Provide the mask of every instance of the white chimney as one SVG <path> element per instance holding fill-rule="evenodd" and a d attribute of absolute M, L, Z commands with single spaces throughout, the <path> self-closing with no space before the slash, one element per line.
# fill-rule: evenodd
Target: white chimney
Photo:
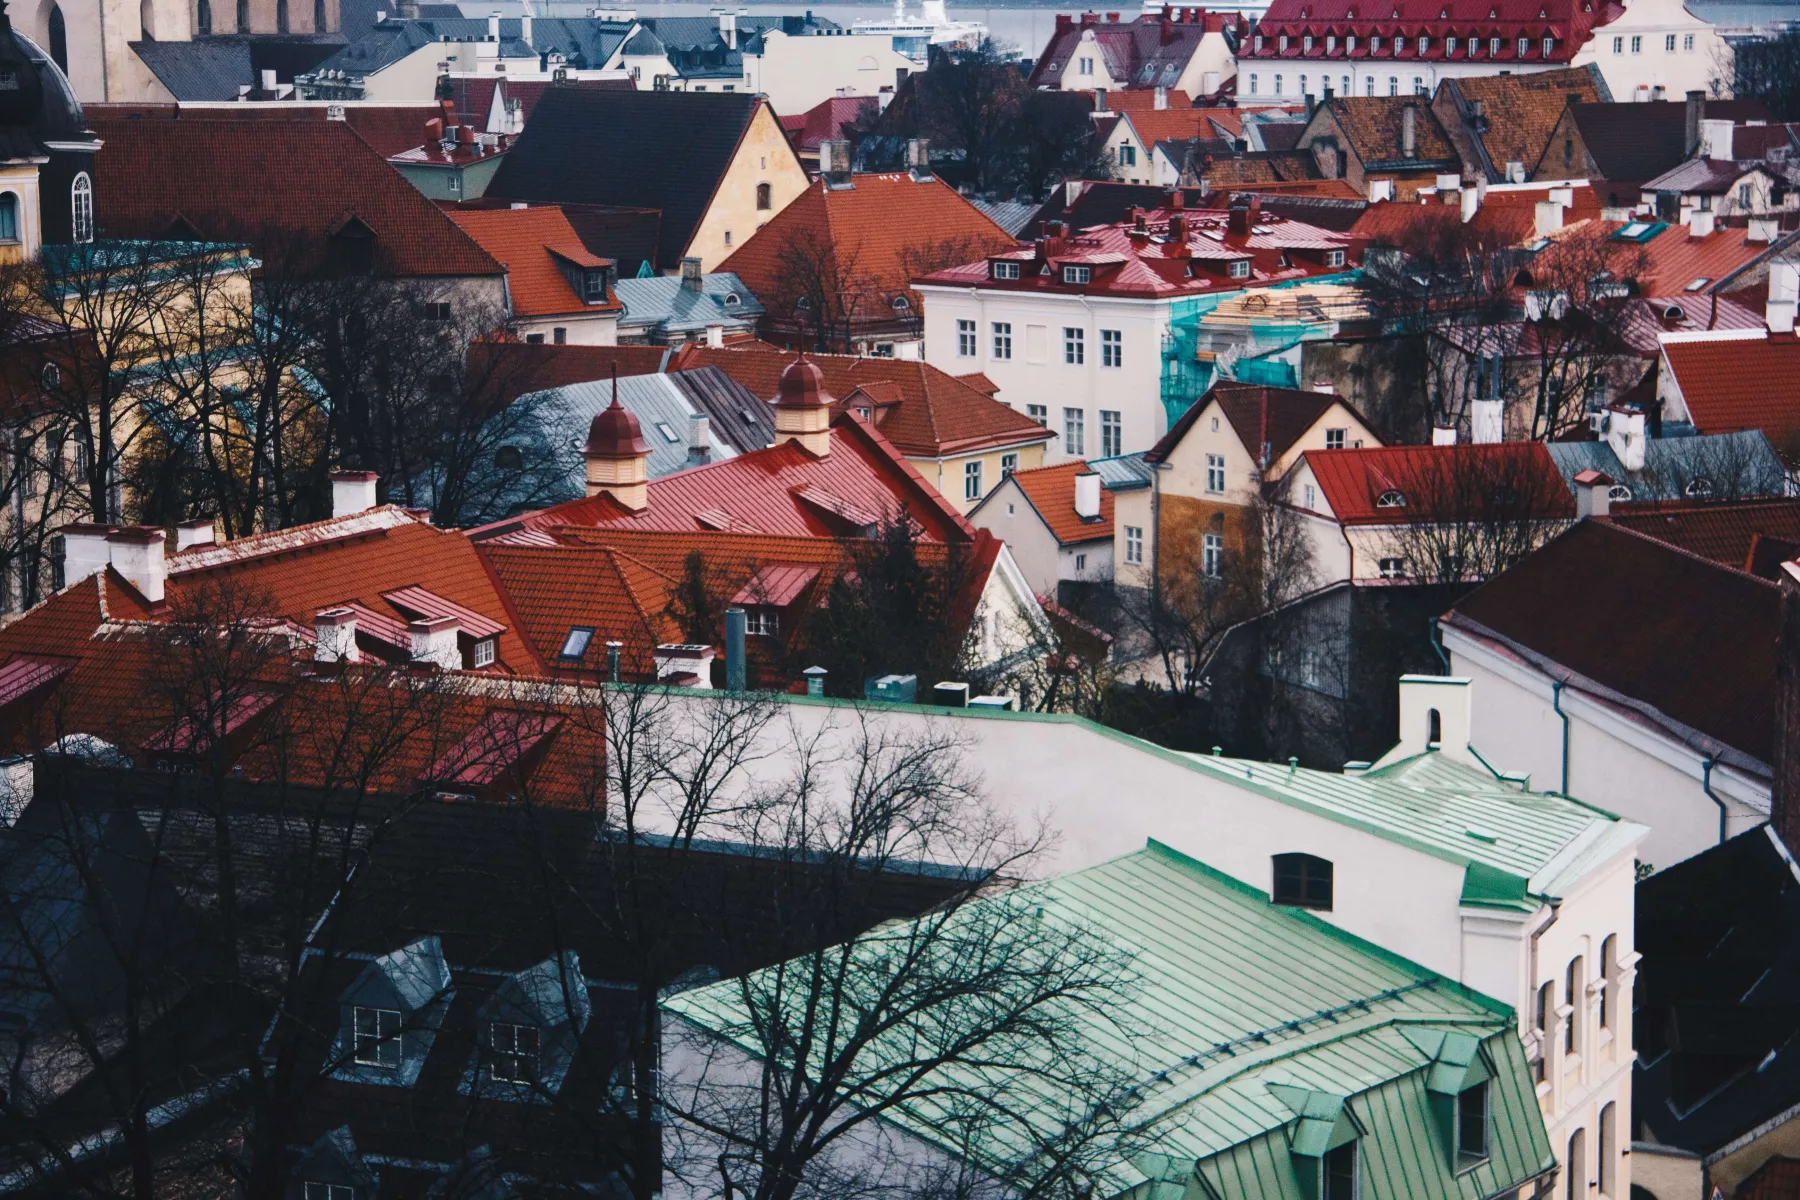
<path fill-rule="evenodd" d="M 1759 217 L 1751 217 L 1747 224 L 1746 241 L 1750 243 L 1765 244 L 1773 242 L 1779 234 L 1779 221 L 1773 218 Z"/>
<path fill-rule="evenodd" d="M 1626 471 L 1630 473 L 1642 471 L 1645 465 L 1647 444 L 1644 412 L 1610 407 L 1606 413 L 1605 440 Z"/>
<path fill-rule="evenodd" d="M 332 514 L 333 518 L 343 517 L 368 510 L 376 506 L 377 473 L 367 471 L 338 471 L 331 473 L 333 507 Z"/>
<path fill-rule="evenodd" d="M 1520 161 L 1508 161 L 1505 166 L 1505 180 L 1509 183 L 1521 184 L 1526 182 L 1526 173 L 1525 164 Z"/>
<path fill-rule="evenodd" d="M 1153 108 L 1160 111 L 1169 109 L 1169 92 L 1166 86 L 1158 86 L 1154 89 L 1153 98 Z"/>
<path fill-rule="evenodd" d="M 716 656 L 716 649 L 711 645 L 671 644 L 656 645 L 653 655 L 658 681 L 681 676 L 692 676 L 691 681 L 676 680 L 684 685 L 704 690 L 712 690 L 712 663 Z"/>
<path fill-rule="evenodd" d="M 274 69 L 264 69 L 260 72 L 261 88 L 266 93 L 274 93 L 278 88 L 277 73 Z"/>
<path fill-rule="evenodd" d="M 63 540 L 64 584 L 72 584 L 103 571 L 110 561 L 110 552 L 107 543 L 107 536 L 116 530 L 114 526 L 80 523 L 62 527 L 58 532 Z"/>
<path fill-rule="evenodd" d="M 408 627 L 412 662 L 429 663 L 447 670 L 458 669 L 463 665 L 458 637 L 461 621 L 453 615 L 410 621 Z"/>
<path fill-rule="evenodd" d="M 146 599 L 153 603 L 161 603 L 165 596 L 166 571 L 164 530 L 153 526 L 125 527 L 108 534 L 106 539 L 112 566 Z"/>
<path fill-rule="evenodd" d="M 1460 174 L 1443 174 L 1435 175 L 1434 186 L 1441 192 L 1449 192 L 1459 190 L 1461 183 Z"/>
<path fill-rule="evenodd" d="M 1473 219 L 1479 210 L 1481 200 L 1481 196 L 1478 190 L 1474 188 L 1466 188 L 1461 191 L 1459 199 L 1461 221 L 1466 224 Z"/>
<path fill-rule="evenodd" d="M 703 413 L 692 413 L 689 417 L 688 460 L 691 465 L 700 465 L 709 462 L 711 458 L 710 418 Z"/>
<path fill-rule="evenodd" d="M 1701 122 L 1700 157 L 1717 160 L 1729 160 L 1733 158 L 1733 121 L 1726 119 L 1703 119 Z"/>
<path fill-rule="evenodd" d="M 1490 444 L 1504 441 L 1504 400 L 1497 397 L 1474 399 L 1471 409 L 1471 442 L 1479 444 Z"/>
<path fill-rule="evenodd" d="M 496 42 L 500 39 L 500 28 L 501 14 L 497 10 L 488 15 L 488 40 Z"/>
<path fill-rule="evenodd" d="M 1414 160 L 1416 151 L 1416 136 L 1417 106 L 1408 102 L 1402 109 L 1401 146 L 1401 157 L 1406 160 Z M 1309 111 L 1311 106 L 1309 101 Z"/>
<path fill-rule="evenodd" d="M 1453 445 L 1457 444 L 1457 431 L 1455 425 L 1434 425 L 1432 431 L 1432 446 Z"/>
<path fill-rule="evenodd" d="M 1084 520 L 1098 520 L 1101 514 L 1101 478 L 1097 473 L 1085 472 L 1075 476 L 1075 497 L 1074 502 L 1076 514 Z"/>
<path fill-rule="evenodd" d="M 1574 190 L 1572 186 L 1560 186 L 1549 189 L 1548 197 L 1566 208 L 1574 205 Z"/>
<path fill-rule="evenodd" d="M 1314 381 L 1311 389 L 1314 393 L 1335 395 L 1336 391 L 1335 387 L 1331 381 L 1327 379 L 1318 379 Z"/>
<path fill-rule="evenodd" d="M 1795 327 L 1796 302 L 1800 300 L 1800 259 L 1777 258 L 1771 261 L 1768 276 L 1768 298 L 1766 316 L 1769 332 L 1790 333 Z"/>
<path fill-rule="evenodd" d="M 354 663 L 361 659 L 356 640 L 357 621 L 354 611 L 348 608 L 332 608 L 317 612 L 314 619 L 315 645 L 315 661 L 325 663 L 340 662 Z"/>
<path fill-rule="evenodd" d="M 215 541 L 215 527 L 213 518 L 198 518 L 181 522 L 176 526 L 176 551 L 180 552 L 196 545 L 212 545 Z"/>
<path fill-rule="evenodd" d="M 529 47 L 533 45 L 532 39 L 533 29 L 533 18 L 530 12 L 526 10 L 521 17 L 521 40 Z"/>
<path fill-rule="evenodd" d="M 1537 237 L 1541 238 L 1561 229 L 1563 222 L 1563 206 L 1555 200 L 1546 200 L 1535 203 L 1535 232 Z"/>
<path fill-rule="evenodd" d="M 1400 715 L 1400 742 L 1383 758 L 1390 761 L 1404 757 L 1412 757 L 1434 749 L 1446 757 L 1482 769 L 1469 747 L 1472 701 L 1472 681 L 1467 677 L 1410 675 L 1401 676 L 1399 687 Z"/>
<path fill-rule="evenodd" d="M 720 37 L 728 49 L 735 50 L 737 46 L 737 38 L 736 15 L 735 11 L 719 10 L 717 14 Z"/>
<path fill-rule="evenodd" d="M 1394 182 L 1391 178 L 1367 181 L 1368 199 L 1370 204 L 1394 200 Z"/>
<path fill-rule="evenodd" d="M 1574 478 L 1578 518 L 1607 517 L 1610 507 L 1610 490 L 1615 481 L 1602 472 L 1591 468 L 1579 472 Z"/>
<path fill-rule="evenodd" d="M 1694 209 L 1689 215 L 1688 222 L 1691 238 L 1704 238 L 1709 236 L 1714 232 L 1715 224 L 1715 214 L 1709 210 Z"/>
<path fill-rule="evenodd" d="M 722 324 L 715 323 L 706 325 L 705 338 L 707 347 L 716 349 L 723 347 L 724 328 Z"/>

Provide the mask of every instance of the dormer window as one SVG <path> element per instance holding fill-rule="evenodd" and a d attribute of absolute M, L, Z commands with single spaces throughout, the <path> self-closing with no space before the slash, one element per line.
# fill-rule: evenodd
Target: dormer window
<path fill-rule="evenodd" d="M 891 302 L 892 309 L 897 313 L 903 314 L 910 312 L 910 302 L 906 296 L 902 295 L 896 295 Z"/>
<path fill-rule="evenodd" d="M 1397 508 L 1406 506 L 1406 499 L 1403 493 L 1394 489 L 1390 489 L 1381 493 L 1377 500 L 1377 508 Z"/>
<path fill-rule="evenodd" d="M 1346 253 L 1342 250 L 1328 250 L 1325 255 L 1325 263 L 1327 267 L 1341 267 L 1345 265 L 1346 259 Z"/>
<path fill-rule="evenodd" d="M 1448 37 L 1446 40 L 1446 56 L 1452 56 L 1457 52 L 1459 44 L 1459 39 L 1455 37 Z"/>
<path fill-rule="evenodd" d="M 1485 1080 L 1460 1092 L 1456 1099 L 1456 1148 L 1459 1170 L 1489 1157 L 1488 1121 L 1488 1084 Z"/>
<path fill-rule="evenodd" d="M 1709 498 L 1713 495 L 1714 487 L 1711 481 L 1704 477 L 1696 477 L 1688 482 L 1683 489 L 1686 496 L 1692 499 L 1704 499 Z"/>
<path fill-rule="evenodd" d="M 992 264 L 992 278 L 999 280 L 1017 280 L 1021 277 L 1020 264 L 1016 261 L 997 261 Z"/>
<path fill-rule="evenodd" d="M 1421 56 L 1426 55 L 1429 50 L 1430 40 L 1428 36 L 1420 36 L 1418 39 L 1418 51 Z"/>
<path fill-rule="evenodd" d="M 354 1038 L 353 1059 L 357 1064 L 391 1070 L 399 1068 L 401 1061 L 401 1043 L 399 1039 L 401 1013 L 397 1010 L 355 1006 L 353 1010 Z"/>
<path fill-rule="evenodd" d="M 1545 37 L 1542 44 L 1543 56 L 1547 59 L 1553 55 L 1554 43 L 1554 38 L 1549 37 Z"/>
<path fill-rule="evenodd" d="M 1270 899 L 1277 905 L 1331 911 L 1333 902 L 1333 864 L 1328 860 L 1302 852 L 1273 855 L 1273 885 Z"/>
<path fill-rule="evenodd" d="M 1529 39 L 1525 37 L 1518 37 L 1516 45 L 1516 56 L 1522 59 L 1528 55 L 1529 45 Z"/>
<path fill-rule="evenodd" d="M 1357 1144 L 1353 1139 L 1323 1155 L 1320 1163 L 1321 1185 L 1318 1193 L 1322 1200 L 1358 1200 L 1358 1176 Z"/>
<path fill-rule="evenodd" d="M 496 658 L 496 639 L 491 637 L 474 641 L 471 647 L 470 660 L 472 668 L 480 668 L 492 665 Z"/>
<path fill-rule="evenodd" d="M 1244 279 L 1249 277 L 1251 273 L 1251 262 L 1247 259 L 1238 259 L 1231 261 L 1228 265 L 1228 276 L 1233 279 Z"/>
<path fill-rule="evenodd" d="M 584 272 L 584 291 L 587 302 L 592 303 L 603 303 L 606 298 L 606 273 L 602 270 L 592 270 Z"/>
<path fill-rule="evenodd" d="M 1063 283 L 1074 285 L 1085 285 L 1091 282 L 1091 268 L 1087 266 L 1071 266 L 1063 267 Z"/>
<path fill-rule="evenodd" d="M 1302 46 L 1303 52 L 1308 53 L 1312 51 L 1314 38 L 1310 35 L 1305 35 L 1302 40 Z"/>
<path fill-rule="evenodd" d="M 494 1080 L 509 1083 L 531 1085 L 538 1081 L 539 1030 L 533 1026 L 491 1021 L 488 1027 L 489 1073 Z"/>
<path fill-rule="evenodd" d="M 1345 40 L 1346 53 L 1354 53 L 1356 49 L 1357 38 L 1353 35 L 1348 35 Z"/>
<path fill-rule="evenodd" d="M 1378 36 L 1371 36 L 1371 53 L 1377 55 L 1381 53 L 1382 47 L 1382 38 Z"/>
<path fill-rule="evenodd" d="M 1280 52 L 1286 52 L 1289 47 L 1289 37 L 1286 35 L 1281 35 L 1279 39 L 1278 48 Z"/>
<path fill-rule="evenodd" d="M 746 609 L 746 634 L 753 636 L 779 637 L 779 611 L 769 607 L 757 607 Z"/>
<path fill-rule="evenodd" d="M 1263 46 L 1264 40 L 1263 36 L 1259 34 L 1254 37 L 1253 42 L 1253 51 L 1260 54 L 1263 50 Z"/>

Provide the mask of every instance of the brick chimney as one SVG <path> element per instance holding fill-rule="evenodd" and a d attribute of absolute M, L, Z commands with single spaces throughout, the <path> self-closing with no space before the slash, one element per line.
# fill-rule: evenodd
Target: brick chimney
<path fill-rule="evenodd" d="M 686 290 L 698 293 L 703 291 L 704 284 L 701 259 L 697 257 L 683 257 L 680 262 L 681 280 L 681 286 Z"/>
<path fill-rule="evenodd" d="M 153 526 L 135 526 L 121 529 L 108 534 L 106 538 L 111 564 L 143 597 L 155 605 L 165 599 L 166 570 L 164 530 Z"/>
<path fill-rule="evenodd" d="M 611 405 L 593 418 L 583 453 L 586 461 L 587 494 L 590 498 L 604 493 L 633 511 L 641 511 L 648 507 L 647 489 L 649 446 L 643 437 L 638 419 L 619 404 L 617 388 L 617 367 L 614 363 L 612 379 L 613 392 Z"/>
<path fill-rule="evenodd" d="M 1800 561 L 1783 563 L 1778 579 L 1781 594 L 1776 656 L 1777 686 L 1775 717 L 1771 824 L 1791 853 L 1800 843 Z"/>
<path fill-rule="evenodd" d="M 818 458 L 830 454 L 830 423 L 833 398 L 825 391 L 822 369 L 802 355 L 783 370 L 774 400 L 776 443 L 795 441 Z"/>

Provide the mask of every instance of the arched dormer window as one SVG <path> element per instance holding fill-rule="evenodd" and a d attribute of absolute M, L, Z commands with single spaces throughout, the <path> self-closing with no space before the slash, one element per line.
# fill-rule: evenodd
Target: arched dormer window
<path fill-rule="evenodd" d="M 1626 485 L 1615 484 L 1608 489 L 1608 500 L 1616 502 L 1630 501 L 1632 497 L 1631 489 Z"/>
<path fill-rule="evenodd" d="M 88 243 L 94 240 L 94 208 L 92 179 L 86 172 L 77 172 L 71 185 L 71 240 L 76 243 Z"/>
<path fill-rule="evenodd" d="M 66 21 L 59 5 L 52 4 L 48 19 L 48 35 L 50 55 L 57 65 L 66 75 L 68 71 L 68 57 Z"/>
<path fill-rule="evenodd" d="M 1688 498 L 1703 499 L 1710 497 L 1714 491 L 1714 487 L 1711 481 L 1704 477 L 1696 477 L 1688 482 L 1684 488 L 1684 493 Z"/>
<path fill-rule="evenodd" d="M 1279 905 L 1327 911 L 1332 910 L 1333 890 L 1333 864 L 1328 860 L 1304 853 L 1287 853 L 1273 856 L 1273 886 L 1271 892 L 1272 902 Z"/>
<path fill-rule="evenodd" d="M 1405 494 L 1395 489 L 1388 489 L 1380 494 L 1377 500 L 1377 508 L 1397 508 L 1406 506 Z"/>
<path fill-rule="evenodd" d="M 905 314 L 910 312 L 911 307 L 909 299 L 904 295 L 895 295 L 891 301 L 891 307 L 898 314 Z"/>

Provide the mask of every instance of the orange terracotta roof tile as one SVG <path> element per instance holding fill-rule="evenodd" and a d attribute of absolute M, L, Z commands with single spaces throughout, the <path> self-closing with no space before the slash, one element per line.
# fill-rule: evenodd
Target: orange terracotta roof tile
<path fill-rule="evenodd" d="M 1530 519 L 1553 520 L 1574 517 L 1574 501 L 1546 448 L 1539 442 L 1384 447 L 1306 452 L 1305 457 L 1337 522 L 1347 525 L 1400 525 L 1469 518 L 1470 512 L 1493 503 L 1490 496 L 1495 487 L 1506 486 L 1517 494 L 1506 510 Z M 1398 493 L 1401 504 L 1382 505 L 1385 493 Z"/>
<path fill-rule="evenodd" d="M 1770 334 L 1765 331 L 1725 337 L 1673 335 L 1661 345 L 1664 360 L 1695 427 L 1704 434 L 1725 433 L 1748 429 L 1779 431 L 1800 427 L 1800 339 L 1791 334 Z"/>
<path fill-rule="evenodd" d="M 1521 162 L 1528 171 L 1534 171 L 1543 156 L 1550 137 L 1568 106 L 1569 96 L 1578 96 L 1584 106 L 1608 100 L 1597 71 L 1584 66 L 1531 73 L 1481 75 L 1457 78 L 1449 84 L 1465 103 L 1482 101 L 1487 129 L 1478 136 L 1495 173 L 1502 179 L 1508 162 Z"/>
<path fill-rule="evenodd" d="M 536 206 L 519 209 L 451 209 L 448 215 L 486 251 L 506 268 L 513 313 L 518 316 L 546 316 L 571 313 L 622 311 L 622 307 L 609 288 L 604 303 L 588 304 L 579 297 L 558 263 L 557 255 L 581 266 L 608 266 L 608 260 L 597 259 L 588 251 L 558 206 Z"/>
<path fill-rule="evenodd" d="M 1113 536 L 1114 497 L 1110 490 L 1101 488 L 1100 516 L 1094 520 L 1085 520 L 1075 512 L 1076 476 L 1090 473 L 1085 461 L 1078 460 L 1051 466 L 1013 472 L 1009 477 L 1024 495 L 1058 542 L 1065 545 L 1096 540 L 1110 540 Z"/>

